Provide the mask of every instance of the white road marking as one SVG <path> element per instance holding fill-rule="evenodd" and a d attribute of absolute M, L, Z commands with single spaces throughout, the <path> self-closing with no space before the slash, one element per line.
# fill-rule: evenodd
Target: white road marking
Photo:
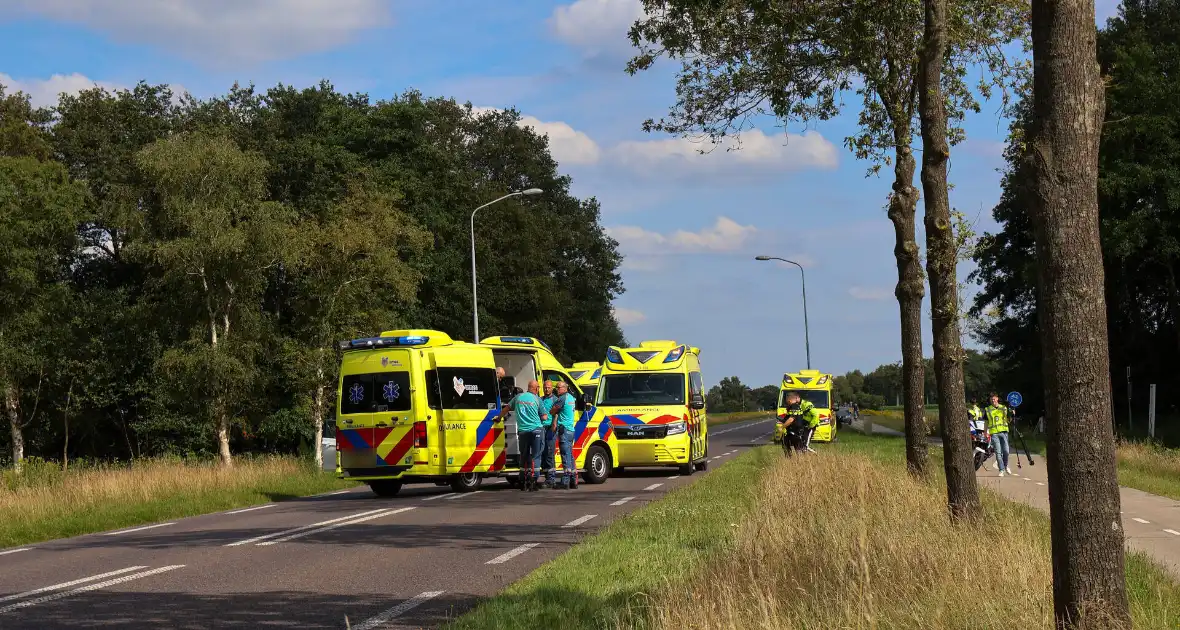
<path fill-rule="evenodd" d="M 664 484 L 660 483 L 655 483 L 644 488 L 645 491 L 650 491 L 655 490 L 662 486 Z"/>
<path fill-rule="evenodd" d="M 170 565 L 101 582 L 81 587 L 73 590 L 46 595 L 35 599 L 23 601 L 0 608 L 0 614 L 83 593 L 170 571 L 186 566 L 184 565 Z"/>
<path fill-rule="evenodd" d="M 712 460 L 710 461 L 719 459 L 722 457 L 720 456 L 715 456 L 709 459 Z"/>
<path fill-rule="evenodd" d="M 476 491 L 465 493 L 452 493 L 452 496 L 446 497 L 446 500 L 454 500 L 463 497 L 481 493 L 481 490 L 476 490 Z"/>
<path fill-rule="evenodd" d="M 445 591 L 431 591 L 424 592 L 415 597 L 405 601 L 357 625 L 351 626 L 354 630 L 371 630 L 380 626 L 396 618 L 435 597 L 440 595 Z"/>
<path fill-rule="evenodd" d="M 417 509 L 414 507 L 405 507 L 397 509 L 381 511 L 378 513 L 317 528 L 291 534 L 278 538 L 258 543 L 258 546 L 267 546 L 296 539 L 341 527 L 360 523 Z"/>
<path fill-rule="evenodd" d="M 53 585 L 40 588 L 8 596 L 0 597 L 0 602 L 10 601 L 20 599 L 47 592 L 64 589 L 69 587 L 110 577 L 146 568 L 145 566 L 133 566 L 122 569 Z"/>
<path fill-rule="evenodd" d="M 679 475 L 674 475 L 667 477 L 668 480 L 672 480 L 680 478 L 679 477 Z"/>
<path fill-rule="evenodd" d="M 773 434 L 773 431 L 771 431 L 758 436 L 754 438 L 750 441 L 751 444 L 756 443 L 760 441 L 764 438 Z"/>
<path fill-rule="evenodd" d="M 226 512 L 225 514 L 228 515 L 238 514 L 252 511 L 270 508 L 275 506 L 277 504 L 268 504 L 264 505 L 242 509 Z"/>
<path fill-rule="evenodd" d="M 583 516 L 562 526 L 564 528 L 571 528 L 576 527 L 591 520 L 597 516 L 593 514 Z"/>
<path fill-rule="evenodd" d="M 457 493 L 445 493 L 441 494 L 429 496 L 422 499 L 424 501 L 431 501 L 440 499 L 452 496 Z"/>
<path fill-rule="evenodd" d="M 539 543 L 528 543 L 518 547 L 486 562 L 485 564 L 502 564 L 514 558 L 539 545 Z"/>
<path fill-rule="evenodd" d="M 1180 536 L 1180 531 L 1178 531 L 1171 529 L 1164 529 L 1163 531 L 1170 534 L 1178 536 Z"/>
<path fill-rule="evenodd" d="M 311 529 L 330 524 L 361 517 L 379 512 L 384 512 L 383 508 L 378 510 L 372 510 L 334 519 L 281 531 L 244 540 L 226 544 L 225 546 L 236 546 L 248 544 L 270 539 L 301 531 Z"/>
<path fill-rule="evenodd" d="M 168 523 L 163 523 L 151 525 L 136 528 L 104 533 L 104 535 L 111 536 L 137 532 L 162 527 L 170 526 L 176 524 L 173 522 L 166 522 Z"/>
<path fill-rule="evenodd" d="M 1151 524 L 1150 521 L 1136 517 L 1133 517 L 1132 520 L 1142 524 Z"/>
<path fill-rule="evenodd" d="M 333 496 L 351 492 L 351 490 L 347 489 L 338 491 L 335 492 L 327 493 L 321 496 Z"/>
<path fill-rule="evenodd" d="M 739 426 L 736 426 L 717 431 L 710 432 L 710 436 L 719 436 L 731 432 L 759 424 L 770 420 L 773 418 L 766 418 L 764 419 L 743 423 Z"/>
<path fill-rule="evenodd" d="M 614 502 L 609 505 L 613 506 L 620 506 L 630 501 L 636 497 L 631 496 L 629 497 L 625 497 Z"/>
<path fill-rule="evenodd" d="M 5 555 L 17 553 L 30 550 L 32 548 L 18 548 L 16 549 L 12 549 L 4 551 L 0 551 L 0 555 Z"/>

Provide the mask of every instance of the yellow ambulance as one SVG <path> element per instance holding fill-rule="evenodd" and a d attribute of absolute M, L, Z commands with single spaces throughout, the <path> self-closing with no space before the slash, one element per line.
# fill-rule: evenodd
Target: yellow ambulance
<path fill-rule="evenodd" d="M 581 390 L 583 394 L 588 400 L 592 401 L 596 398 L 599 381 L 601 374 L 601 364 L 594 362 L 580 362 L 572 364 L 569 373 Z"/>
<path fill-rule="evenodd" d="M 812 437 L 812 442 L 830 442 L 835 440 L 837 429 L 832 407 L 833 376 L 814 370 L 802 370 L 796 373 L 785 373 L 780 387 L 778 402 L 777 415 L 780 419 L 786 415 L 786 393 L 793 391 L 798 392 L 802 400 L 811 402 L 818 414 L 820 423 Z M 774 438 L 776 442 L 782 437 L 777 429 Z"/>
<path fill-rule="evenodd" d="M 677 466 L 682 475 L 691 475 L 695 470 L 706 470 L 708 458 L 708 431 L 705 404 L 705 394 L 697 348 L 666 340 L 644 341 L 636 348 L 609 347 L 602 368 L 596 401 L 597 413 L 604 414 L 617 441 L 618 467 Z"/>
<path fill-rule="evenodd" d="M 501 405 L 507 402 L 515 386 L 526 387 L 528 381 L 550 375 L 572 382 L 543 342 L 527 337 L 496 337 L 478 345 L 452 340 L 446 333 L 432 330 L 400 330 L 383 332 L 380 336 L 341 342 L 342 358 L 336 411 L 338 476 L 367 483 L 379 496 L 394 496 L 407 483 L 449 484 L 457 493 L 477 490 L 485 477 L 519 473 L 519 451 L 513 419 L 500 420 Z M 580 438 L 577 466 L 586 466 L 585 481 L 599 484 L 610 475 L 611 439 Z M 587 430 L 595 413 L 578 410 L 577 426 Z M 505 368 L 506 378 L 497 379 L 496 368 Z M 573 384 L 570 391 L 581 394 Z"/>

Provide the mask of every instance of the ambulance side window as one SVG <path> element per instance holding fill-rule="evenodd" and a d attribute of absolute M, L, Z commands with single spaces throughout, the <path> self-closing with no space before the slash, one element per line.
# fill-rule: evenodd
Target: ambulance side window
<path fill-rule="evenodd" d="M 487 410 L 496 408 L 498 398 L 496 377 L 494 369 L 476 368 L 440 368 L 427 372 L 428 387 L 437 377 L 436 402 L 440 402 L 443 409 Z"/>
<path fill-rule="evenodd" d="M 440 389 L 436 370 L 431 369 L 426 371 L 424 375 L 428 407 L 432 409 L 441 409 L 440 394 Z"/>
<path fill-rule="evenodd" d="M 695 372 L 690 372 L 689 386 L 690 388 L 690 400 L 693 395 L 699 394 L 704 396 L 703 380 L 700 372 Z"/>

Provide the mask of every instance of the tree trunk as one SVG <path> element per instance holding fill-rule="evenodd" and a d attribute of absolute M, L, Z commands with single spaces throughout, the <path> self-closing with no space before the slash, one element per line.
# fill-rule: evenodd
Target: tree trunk
<path fill-rule="evenodd" d="M 927 251 L 927 274 L 930 285 L 934 360 L 933 364 L 940 421 L 940 431 L 944 447 L 944 466 L 950 515 L 953 520 L 976 520 L 982 515 L 973 460 L 973 449 L 966 431 L 967 421 L 963 367 L 964 354 L 958 320 L 957 263 L 958 250 L 951 220 L 947 179 L 948 154 L 946 102 L 941 90 L 941 72 L 946 46 L 947 0 L 925 0 L 925 20 L 924 45 L 919 76 L 919 107 L 923 144 L 923 161 L 921 177 L 923 186 Z"/>
<path fill-rule="evenodd" d="M 1027 157 L 1034 176 L 1034 198 L 1031 209 L 1036 244 L 1039 294 L 1038 321 L 1042 345 L 1048 439 L 1046 455 L 1051 522 L 1054 614 L 1060 628 L 1130 628 L 1130 618 L 1124 573 L 1124 542 L 1116 468 L 1103 264 L 1098 217 L 1097 185 L 1099 144 L 1104 116 L 1104 94 L 1097 60 L 1094 0 L 1055 1 L 1033 0 L 1031 21 L 1034 59 L 1033 120 Z"/>
<path fill-rule="evenodd" d="M 314 459 L 316 464 L 317 470 L 322 470 L 323 466 L 323 449 L 322 445 L 323 431 L 324 404 L 326 388 L 319 383 L 323 383 L 323 368 L 317 368 L 317 384 L 313 393 L 312 419 L 314 424 Z"/>
<path fill-rule="evenodd" d="M 896 130 L 895 177 L 888 213 L 895 230 L 895 254 L 899 279 L 894 293 L 899 303 L 902 353 L 901 384 L 904 412 L 907 469 L 912 475 L 921 478 L 927 475 L 927 432 L 924 413 L 923 394 L 924 372 L 921 329 L 921 308 L 924 295 L 924 285 L 915 234 L 915 220 L 918 191 L 913 185 L 916 162 L 909 147 L 909 128 L 906 120 L 904 129 Z"/>
<path fill-rule="evenodd" d="M 5 411 L 10 426 L 13 469 L 18 473 L 23 469 L 24 447 L 24 439 L 22 427 L 20 421 L 20 403 L 19 390 L 15 384 L 5 382 L 5 395 L 4 399 Z"/>
<path fill-rule="evenodd" d="M 72 400 L 72 393 L 75 381 L 71 380 L 67 395 L 67 399 L 63 413 L 63 435 L 64 435 L 62 455 L 62 472 L 68 471 L 68 455 L 70 428 L 69 417 Z"/>
<path fill-rule="evenodd" d="M 232 457 L 229 445 L 229 414 L 221 400 L 216 400 L 214 403 L 214 409 L 217 439 L 218 443 L 219 458 L 221 463 L 224 467 L 232 467 Z"/>

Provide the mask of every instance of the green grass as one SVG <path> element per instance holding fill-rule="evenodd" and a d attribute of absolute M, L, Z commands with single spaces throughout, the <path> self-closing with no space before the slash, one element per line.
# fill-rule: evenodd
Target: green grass
<path fill-rule="evenodd" d="M 774 413 L 770 411 L 752 411 L 750 412 L 742 412 L 712 413 L 708 415 L 708 421 L 710 425 L 718 425 L 757 419 L 773 417 Z"/>
<path fill-rule="evenodd" d="M 675 490 L 662 499 L 616 521 L 447 626 L 449 630 L 492 628 L 586 630 L 607 627 L 633 627 L 638 621 L 646 595 L 667 585 L 685 581 L 709 558 L 732 548 L 736 523 L 753 508 L 761 472 L 769 462 L 782 457 L 777 448 L 765 447 L 749 451 L 689 486 Z"/>
<path fill-rule="evenodd" d="M 315 494 L 354 486 L 355 482 L 337 480 L 334 474 L 320 471 L 306 461 L 288 457 L 237 458 L 232 469 L 223 469 L 211 462 L 194 462 L 175 459 L 138 461 L 133 465 L 101 465 L 73 468 L 64 473 L 53 463 L 29 461 L 20 475 L 7 470 L 0 481 L 0 548 L 128 527 Z"/>

